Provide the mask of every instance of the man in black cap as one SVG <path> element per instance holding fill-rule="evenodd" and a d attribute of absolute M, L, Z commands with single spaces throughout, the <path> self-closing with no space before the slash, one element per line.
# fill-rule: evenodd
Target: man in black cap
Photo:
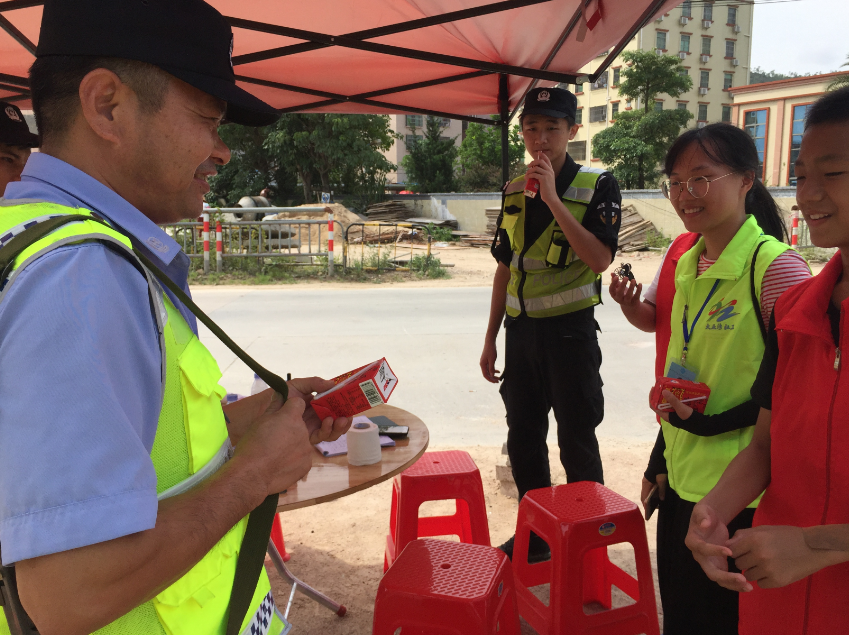
<path fill-rule="evenodd" d="M 30 71 L 32 101 L 43 144 L 0 203 L 0 247 L 33 226 L 73 212 L 106 220 L 109 227 L 90 220 L 66 224 L 47 234 L 0 273 L 0 513 L 0 541 L 4 566 L 14 563 L 21 603 L 42 634 L 87 634 L 107 626 L 107 633 L 236 633 L 279 635 L 284 630 L 264 570 L 236 574 L 249 514 L 267 497 L 289 488 L 310 470 L 314 442 L 340 436 L 350 421 L 319 418 L 304 402 L 334 384 L 317 378 L 292 380 L 287 402 L 270 390 L 221 409 L 220 369 L 198 338 L 195 317 L 174 292 L 159 285 L 142 264 L 141 255 L 187 294 L 189 259 L 157 224 L 197 217 L 209 187 L 207 180 L 231 155 L 217 134 L 223 120 L 249 125 L 272 124 L 278 112 L 236 85 L 231 60 L 233 34 L 224 17 L 201 0 L 48 0 L 45 4 L 36 60 Z M 260 562 L 267 538 L 260 537 Z"/>
<path fill-rule="evenodd" d="M 38 137 L 30 131 L 22 113 L 18 107 L 0 100 L 0 197 L 2 197 L 8 183 L 19 180 L 22 171 L 32 149 L 38 146 Z"/>
<path fill-rule="evenodd" d="M 520 121 L 527 152 L 533 157 L 526 174 L 506 184 L 492 252 L 497 262 L 487 334 L 480 364 L 484 378 L 493 383 L 503 380 L 500 391 L 506 408 L 508 431 L 507 449 L 520 499 L 529 490 L 551 486 L 547 444 L 548 416 L 552 408 L 557 422 L 560 458 L 569 481 L 604 481 L 595 429 L 603 419 L 602 381 L 599 373 L 601 358 L 593 307 L 601 301 L 601 274 L 610 265 L 617 250 L 621 199 L 617 182 L 608 171 L 577 165 L 568 154 L 568 144 L 580 128 L 575 124 L 577 100 L 567 89 L 540 88 L 529 91 Z M 531 563 L 550 558 L 549 546 L 531 532 L 527 556 Z M 503 318 L 506 332 L 505 369 L 500 379 L 496 370 L 496 338 Z M 514 537 L 499 547 L 512 558 Z"/>

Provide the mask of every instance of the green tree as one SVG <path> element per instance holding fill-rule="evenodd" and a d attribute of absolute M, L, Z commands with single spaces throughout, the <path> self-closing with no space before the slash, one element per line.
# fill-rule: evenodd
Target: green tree
<path fill-rule="evenodd" d="M 832 91 L 838 90 L 845 87 L 849 86 L 849 72 L 836 78 L 828 85 L 827 90 Z M 841 67 L 849 67 L 849 55 L 847 55 L 847 61 Z"/>
<path fill-rule="evenodd" d="M 648 113 L 654 106 L 654 98 L 660 94 L 667 94 L 674 99 L 692 88 L 692 79 L 681 71 L 685 70 L 679 58 L 671 55 L 658 55 L 652 51 L 628 51 L 621 55 L 626 64 L 621 71 L 620 95 L 637 103 L 642 101 L 644 112 Z"/>
<path fill-rule="evenodd" d="M 654 185 L 660 176 L 659 167 L 668 149 L 679 135 L 682 128 L 693 115 L 686 110 L 671 109 L 651 112 L 638 111 L 620 112 L 614 124 L 593 136 L 593 154 L 610 168 L 624 189 L 645 189 L 649 184 Z"/>
<path fill-rule="evenodd" d="M 408 153 L 402 160 L 402 164 L 407 173 L 407 179 L 418 192 L 446 192 L 455 191 L 456 183 L 454 175 L 454 165 L 458 152 L 454 139 L 442 136 L 442 118 L 427 116 L 423 137 L 419 138 L 414 129 L 415 139 L 408 148 Z"/>
<path fill-rule="evenodd" d="M 753 84 L 764 83 L 783 79 L 787 79 L 806 76 L 810 76 L 810 73 L 800 74 L 793 72 L 786 74 L 774 71 L 775 70 L 766 71 L 759 67 L 755 67 L 750 72 L 749 84 Z"/>
<path fill-rule="evenodd" d="M 457 163 L 460 174 L 458 181 L 461 191 L 478 192 L 488 192 L 501 190 L 502 185 L 502 168 L 501 127 L 470 123 L 467 128 L 465 136 L 458 150 Z M 511 177 L 524 168 L 525 146 L 518 126 L 511 126 L 508 135 L 508 159 Z M 495 115 L 491 119 L 498 119 Z"/>

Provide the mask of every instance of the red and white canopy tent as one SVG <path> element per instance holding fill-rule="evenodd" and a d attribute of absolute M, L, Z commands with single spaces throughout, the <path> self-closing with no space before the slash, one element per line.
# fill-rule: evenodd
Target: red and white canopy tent
<path fill-rule="evenodd" d="M 539 83 L 595 81 L 646 23 L 681 0 L 383 0 L 207 0 L 228 18 L 235 32 L 234 65 L 239 84 L 283 112 L 416 113 L 501 126 L 506 148 L 507 126 L 521 106 L 528 91 Z M 42 0 L 0 0 L 0 100 L 13 101 L 26 108 L 29 101 L 27 74 L 38 39 Z M 608 52 L 593 72 L 584 75 L 579 69 Z M 500 120 L 489 119 L 489 114 L 500 114 Z"/>

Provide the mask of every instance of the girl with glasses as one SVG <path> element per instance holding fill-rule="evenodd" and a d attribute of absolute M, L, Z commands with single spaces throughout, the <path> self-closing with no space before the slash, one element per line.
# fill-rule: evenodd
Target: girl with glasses
<path fill-rule="evenodd" d="M 712 489 L 731 460 L 750 442 L 759 409 L 749 396 L 763 355 L 766 330 L 775 301 L 786 288 L 811 277 L 807 263 L 785 244 L 787 233 L 780 210 L 760 179 L 762 171 L 755 145 L 747 133 L 729 124 L 713 124 L 683 133 L 667 153 L 662 188 L 688 232 L 675 239 L 641 302 L 642 284 L 613 277 L 609 291 L 629 321 L 639 329 L 656 333 L 656 374 L 706 383 L 712 390 L 703 415 L 666 393 L 674 411 L 658 412 L 662 428 L 642 482 L 643 499 L 656 483 L 661 494 L 657 535 L 658 576 L 664 615 L 664 635 L 737 634 L 738 594 L 722 588 L 709 580 L 684 543 L 693 507 Z M 727 526 L 730 532 L 751 526 L 756 501 Z"/>

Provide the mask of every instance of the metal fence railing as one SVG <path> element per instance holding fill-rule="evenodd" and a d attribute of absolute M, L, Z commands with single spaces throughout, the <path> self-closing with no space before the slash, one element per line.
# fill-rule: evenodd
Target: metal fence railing
<path fill-rule="evenodd" d="M 215 252 L 219 272 L 221 260 L 237 258 L 280 258 L 291 259 L 287 264 L 304 266 L 316 265 L 316 258 L 329 257 L 328 239 L 332 240 L 329 230 L 329 223 L 334 223 L 337 230 L 345 228 L 338 221 L 324 220 L 288 219 L 255 221 L 210 223 L 208 241 L 204 240 L 204 222 L 184 222 L 161 225 L 163 229 L 182 246 L 184 252 L 192 259 L 208 257 Z M 216 228 L 220 224 L 220 236 L 216 235 Z M 204 251 L 205 242 L 209 251 Z"/>

